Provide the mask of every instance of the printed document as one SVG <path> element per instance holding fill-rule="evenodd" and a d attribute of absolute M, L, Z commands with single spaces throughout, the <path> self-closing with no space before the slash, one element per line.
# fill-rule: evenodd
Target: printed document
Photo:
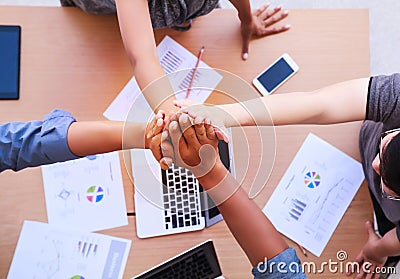
<path fill-rule="evenodd" d="M 263 210 L 279 232 L 285 235 L 315 255 L 319 257 L 364 179 L 364 175 L 361 164 L 341 151 L 314 135 L 309 134 L 273 193 Z"/>
<path fill-rule="evenodd" d="M 23 225 L 8 275 L 7 279 L 19 279 L 24 278 L 41 279 L 45 278 L 60 279 L 80 279 L 103 278 L 118 279 L 123 278 L 123 274 L 126 264 L 131 244 L 131 240 L 124 239 L 93 233 L 84 233 L 72 230 L 67 230 L 55 228 L 48 224 L 30 221 L 25 221 Z"/>
<path fill-rule="evenodd" d="M 89 156 L 84 158 L 50 165 L 42 166 L 42 170 L 47 211 L 49 224 L 65 229 L 76 228 L 88 232 L 107 229 L 127 225 L 128 223 L 120 163 L 119 154 L 118 152 Z"/>
<path fill-rule="evenodd" d="M 197 57 L 190 52 L 167 35 L 158 45 L 157 50 L 161 65 L 168 77 L 177 99 L 184 99 L 191 80 L 194 69 L 197 62 Z M 134 77 L 132 78 L 106 110 L 103 115 L 110 120 L 123 121 L 127 119 L 129 111 L 133 112 L 129 117 L 129 121 L 144 122 L 148 122 L 153 116 L 152 110 L 145 99 Z M 202 61 L 200 61 L 199 67 L 194 78 L 191 91 L 188 99 L 195 101 L 199 103 L 203 103 L 216 87 L 223 77 L 220 74 Z"/>

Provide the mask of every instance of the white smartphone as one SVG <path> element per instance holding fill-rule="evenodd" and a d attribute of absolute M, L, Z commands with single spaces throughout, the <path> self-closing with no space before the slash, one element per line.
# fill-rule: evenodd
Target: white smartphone
<path fill-rule="evenodd" d="M 298 65 L 294 61 L 286 52 L 280 57 L 253 80 L 253 84 L 259 91 L 263 95 L 269 95 L 298 71 L 299 69 Z"/>

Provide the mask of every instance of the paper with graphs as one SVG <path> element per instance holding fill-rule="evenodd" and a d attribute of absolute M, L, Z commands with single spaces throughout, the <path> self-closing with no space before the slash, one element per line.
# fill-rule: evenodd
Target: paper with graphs
<path fill-rule="evenodd" d="M 123 274 L 126 264 L 131 244 L 131 240 L 124 239 L 93 233 L 84 233 L 73 230 L 68 230 L 56 228 L 48 224 L 30 221 L 25 221 L 23 225 L 8 275 L 7 279 L 16 279 L 27 278 L 40 279 L 44 278 L 65 279 L 79 279 L 102 278 L 118 279 L 123 278 Z"/>
<path fill-rule="evenodd" d="M 346 210 L 363 181 L 364 176 L 361 164 L 344 153 L 313 134 L 309 134 L 270 198 L 263 211 L 279 231 L 317 256 L 320 256 Z"/>
<path fill-rule="evenodd" d="M 118 152 L 90 156 L 75 160 L 50 165 L 42 166 L 42 171 L 46 203 L 49 224 L 59 227 L 67 229 L 71 228 L 89 232 L 117 227 L 127 225 L 128 223 L 120 163 Z"/>
<path fill-rule="evenodd" d="M 177 99 L 184 99 L 192 77 L 194 68 L 197 62 L 197 57 L 168 36 L 166 36 L 157 47 L 157 50 L 161 65 L 168 77 Z M 126 121 L 130 110 L 129 121 L 146 122 L 153 117 L 153 112 L 144 97 L 134 77 L 133 77 L 122 90 L 106 110 L 103 115 L 110 120 Z M 221 80 L 222 76 L 206 64 L 201 61 L 195 76 L 188 99 L 201 103 L 205 101 Z"/>

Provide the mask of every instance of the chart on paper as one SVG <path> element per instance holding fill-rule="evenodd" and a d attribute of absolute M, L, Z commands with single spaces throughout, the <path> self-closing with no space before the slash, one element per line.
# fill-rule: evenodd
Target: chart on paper
<path fill-rule="evenodd" d="M 175 95 L 176 99 L 182 99 L 186 97 L 186 93 L 193 75 L 195 66 L 197 62 L 197 57 L 167 35 L 157 47 L 157 50 L 161 65 L 167 75 Z M 134 77 L 133 76 L 106 110 L 103 115 L 110 120 L 117 120 L 122 121 L 126 120 L 138 122 L 148 122 L 153 116 L 153 112 L 143 95 Z M 203 103 L 217 86 L 223 77 L 216 71 L 202 61 L 200 61 L 198 69 L 194 78 L 190 93 L 189 99 L 199 103 Z M 133 112 L 128 116 L 129 111 Z"/>
<path fill-rule="evenodd" d="M 116 227 L 127 224 L 127 219 L 125 201 L 123 189 L 122 177 L 118 152 L 102 154 L 42 167 L 43 177 L 48 218 L 50 224 L 65 228 L 78 227 L 85 231 L 92 231 Z"/>
<path fill-rule="evenodd" d="M 29 221 L 25 221 L 21 233 L 7 279 L 17 279 L 24 278 L 41 279 L 45 278 L 58 279 L 76 279 L 107 278 L 118 279 L 122 277 L 131 244 L 130 240 L 121 239 L 99 234 L 78 232 L 73 230 L 63 230 L 55 228 L 48 224 Z"/>
<path fill-rule="evenodd" d="M 362 182 L 364 178 L 361 165 L 356 161 L 314 135 L 310 134 L 305 141 L 282 178 L 263 210 L 278 230 L 319 257 Z"/>

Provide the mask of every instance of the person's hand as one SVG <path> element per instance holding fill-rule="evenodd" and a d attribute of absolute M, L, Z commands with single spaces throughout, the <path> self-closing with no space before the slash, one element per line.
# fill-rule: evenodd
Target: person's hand
<path fill-rule="evenodd" d="M 145 135 L 145 148 L 151 150 L 156 160 L 160 162 L 160 161 L 163 157 L 161 149 L 162 137 L 162 132 L 165 126 L 165 121 L 164 123 L 165 116 L 165 112 L 161 110 L 160 110 L 150 123 L 147 124 Z"/>
<path fill-rule="evenodd" d="M 227 143 L 229 143 L 229 139 L 227 130 L 226 126 L 231 126 L 236 121 L 227 112 L 217 106 L 213 105 L 199 104 L 192 104 L 188 107 L 184 101 L 175 101 L 174 104 L 181 109 L 181 112 L 187 114 L 192 118 L 198 123 L 204 121 L 214 127 L 215 133 L 218 139 L 223 140 Z"/>
<path fill-rule="evenodd" d="M 282 7 L 279 6 L 269 10 L 269 4 L 267 4 L 258 9 L 253 11 L 251 20 L 242 20 L 241 23 L 242 49 L 242 59 L 245 60 L 248 58 L 248 53 L 250 41 L 253 37 L 258 38 L 279 33 L 286 31 L 290 29 L 290 25 L 286 25 L 277 27 L 271 27 L 276 23 L 282 20 L 287 17 L 289 12 L 286 10 L 282 12 Z"/>
<path fill-rule="evenodd" d="M 213 127 L 203 119 L 197 118 L 192 126 L 191 118 L 186 114 L 178 114 L 178 120 L 174 120 L 169 123 L 168 131 L 173 150 L 170 145 L 163 146 L 163 155 L 166 157 L 173 158 L 174 163 L 189 170 L 197 177 L 202 177 L 208 173 L 217 165 L 222 164 L 218 154 L 218 140 Z"/>
<path fill-rule="evenodd" d="M 368 233 L 368 240 L 361 251 L 358 255 L 355 260 L 358 264 L 359 268 L 359 272 L 355 278 L 358 279 L 364 278 L 369 279 L 378 279 L 381 273 L 375 273 L 375 270 L 383 266 L 387 259 L 387 257 L 380 257 L 376 255 L 376 248 L 379 242 L 380 238 L 375 232 L 371 223 L 372 222 L 368 221 L 364 224 Z M 356 272 L 355 270 L 350 270 L 352 271 L 348 271 L 347 275 L 350 275 Z"/>

